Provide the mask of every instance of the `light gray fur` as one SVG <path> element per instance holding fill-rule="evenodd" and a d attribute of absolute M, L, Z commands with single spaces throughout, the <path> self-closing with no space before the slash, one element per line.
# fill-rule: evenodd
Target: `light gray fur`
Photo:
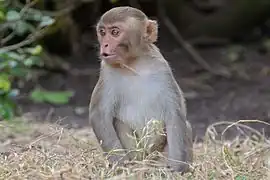
<path fill-rule="evenodd" d="M 174 78 L 170 67 L 155 45 L 152 45 L 150 55 L 141 56 L 132 67 L 138 74 L 123 75 L 123 72 L 116 69 L 106 64 L 102 60 L 101 65 L 100 79 L 93 93 L 92 98 L 95 94 L 95 102 L 90 102 L 90 121 L 98 140 L 103 140 L 102 148 L 106 151 L 115 148 L 124 148 L 121 143 L 113 126 L 113 118 L 120 120 L 134 130 L 143 128 L 149 120 L 153 118 L 164 121 L 166 126 L 167 138 L 168 158 L 189 163 L 193 161 L 192 152 L 192 130 L 190 125 L 186 119 L 186 108 L 182 92 Z M 169 160 L 169 165 L 175 170 L 184 172 L 189 167 Z M 114 161 L 118 157 L 113 157 Z"/>

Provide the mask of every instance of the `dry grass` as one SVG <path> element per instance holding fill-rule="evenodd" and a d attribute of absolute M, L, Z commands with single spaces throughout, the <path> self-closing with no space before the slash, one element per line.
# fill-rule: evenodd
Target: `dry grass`
<path fill-rule="evenodd" d="M 40 124 L 25 122 L 20 120 L 11 123 L 1 122 L 0 127 L 1 132 L 0 139 L 0 179 L 66 179 L 153 179 L 194 179 L 198 180 L 205 179 L 209 180 L 220 179 L 228 180 L 231 179 L 241 180 L 258 179 L 270 179 L 270 143 L 262 134 L 244 125 L 246 121 L 240 121 L 234 124 L 224 122 L 210 126 L 207 131 L 205 141 L 202 143 L 194 143 L 194 155 L 195 161 L 192 165 L 193 171 L 182 176 L 178 173 L 173 173 L 162 167 L 157 167 L 153 161 L 147 160 L 140 162 L 133 162 L 124 167 L 109 167 L 107 162 L 103 157 L 97 145 L 92 132 L 89 128 L 77 130 L 73 129 L 67 129 L 61 126 L 54 124 Z M 233 128 L 243 135 L 236 137 L 233 141 L 227 142 L 224 140 L 226 132 Z M 224 124 L 226 126 L 218 133 Z M 221 140 L 217 140 L 220 134 Z M 267 129 L 268 124 L 265 124 Z"/>

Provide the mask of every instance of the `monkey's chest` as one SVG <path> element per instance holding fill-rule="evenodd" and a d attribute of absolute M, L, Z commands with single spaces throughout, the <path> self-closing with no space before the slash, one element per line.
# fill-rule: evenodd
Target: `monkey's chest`
<path fill-rule="evenodd" d="M 147 84 L 146 81 L 134 81 L 127 84 L 124 89 L 120 90 L 116 99 L 115 108 L 115 116 L 120 120 L 129 125 L 134 129 L 143 128 L 146 124 L 146 123 L 152 119 L 162 120 L 163 122 L 164 116 L 164 106 L 163 108 L 164 97 L 162 97 L 162 85 L 155 82 L 151 82 Z"/>

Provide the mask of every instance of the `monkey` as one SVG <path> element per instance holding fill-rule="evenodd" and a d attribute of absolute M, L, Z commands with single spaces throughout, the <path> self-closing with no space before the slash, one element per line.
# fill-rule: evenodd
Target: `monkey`
<path fill-rule="evenodd" d="M 163 56 L 156 44 L 158 36 L 158 21 L 147 18 L 146 14 L 139 9 L 127 6 L 119 6 L 109 10 L 102 15 L 97 23 L 96 27 L 97 39 L 99 43 L 99 50 L 100 68 L 99 77 L 90 97 L 89 112 L 89 121 L 96 137 L 104 153 L 107 154 L 113 150 L 121 149 L 127 152 L 129 148 L 134 147 L 134 143 L 128 138 L 128 134 L 138 131 L 138 135 L 142 135 L 142 129 L 147 126 L 151 119 L 157 120 L 163 123 L 161 126 L 165 133 L 154 137 L 149 141 L 155 144 L 151 150 L 152 152 L 156 149 L 165 153 L 167 158 L 167 164 L 172 170 L 184 173 L 190 170 L 189 166 L 193 161 L 193 152 L 192 129 L 191 125 L 187 119 L 186 105 L 183 93 L 175 79 L 171 68 L 168 62 Z M 132 156 L 112 154 L 108 158 L 109 162 L 122 164 L 126 161 L 131 160 Z"/>

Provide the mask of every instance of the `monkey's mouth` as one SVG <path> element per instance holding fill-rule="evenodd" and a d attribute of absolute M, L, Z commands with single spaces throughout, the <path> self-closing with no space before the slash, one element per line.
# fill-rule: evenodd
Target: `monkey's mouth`
<path fill-rule="evenodd" d="M 117 55 L 115 54 L 110 54 L 104 53 L 101 55 L 101 59 L 102 59 L 108 62 L 113 62 L 118 60 Z"/>

